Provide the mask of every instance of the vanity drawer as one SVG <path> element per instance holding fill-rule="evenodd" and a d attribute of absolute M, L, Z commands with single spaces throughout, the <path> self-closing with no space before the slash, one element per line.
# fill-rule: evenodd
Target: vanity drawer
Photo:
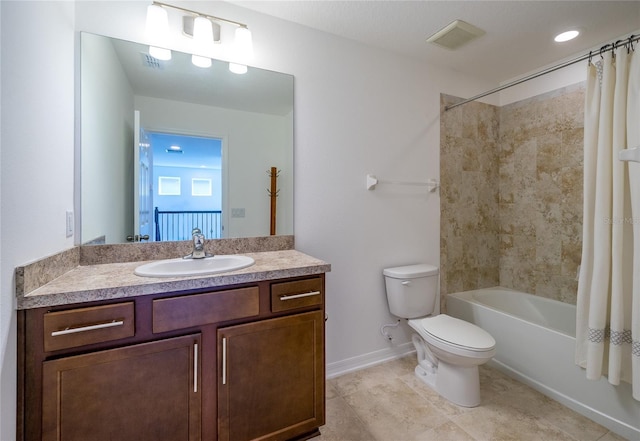
<path fill-rule="evenodd" d="M 271 308 L 273 312 L 276 312 L 317 305 L 321 305 L 323 301 L 323 283 L 321 277 L 307 279 L 280 283 L 275 283 L 271 285 Z"/>
<path fill-rule="evenodd" d="M 259 287 L 249 287 L 222 291 L 153 300 L 153 333 L 158 333 L 225 321 L 259 315 Z"/>
<path fill-rule="evenodd" d="M 135 332 L 134 313 L 134 302 L 116 304 L 82 308 L 63 311 L 51 312 L 44 314 L 44 348 L 45 352 L 116 340 L 134 336 Z"/>

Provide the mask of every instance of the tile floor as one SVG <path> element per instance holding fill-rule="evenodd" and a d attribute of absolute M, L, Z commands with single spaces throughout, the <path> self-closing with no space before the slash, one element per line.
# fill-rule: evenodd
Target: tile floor
<path fill-rule="evenodd" d="M 619 441 L 625 439 L 525 385 L 512 379 L 492 368 L 481 366 L 480 373 L 482 404 L 475 408 L 463 408 L 449 403 L 415 377 L 413 370 L 415 366 L 415 356 L 411 356 L 327 380 L 327 424 L 321 428 L 322 435 L 314 440 L 323 441 L 452 441 L 548 440 L 553 441 Z"/>

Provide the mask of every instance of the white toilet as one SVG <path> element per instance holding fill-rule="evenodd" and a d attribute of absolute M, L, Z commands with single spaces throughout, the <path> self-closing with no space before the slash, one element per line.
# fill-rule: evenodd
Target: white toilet
<path fill-rule="evenodd" d="M 397 317 L 409 319 L 408 323 L 418 334 L 413 334 L 412 339 L 417 351 L 418 363 L 415 370 L 416 376 L 451 402 L 464 407 L 474 407 L 480 404 L 480 391 L 478 366 L 490 360 L 496 353 L 496 342 L 490 334 L 474 324 L 440 313 L 439 279 L 437 267 L 425 263 L 407 266 L 384 269 L 385 284 L 390 312 Z"/>

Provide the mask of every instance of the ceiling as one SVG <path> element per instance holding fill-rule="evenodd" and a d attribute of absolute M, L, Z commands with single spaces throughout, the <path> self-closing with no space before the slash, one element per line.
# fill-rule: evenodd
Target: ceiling
<path fill-rule="evenodd" d="M 503 82 L 571 57 L 587 53 L 592 49 L 640 30 L 640 1 L 445 1 L 355 0 L 351 1 L 311 0 L 294 1 L 244 0 L 228 0 L 236 5 L 329 33 L 478 77 L 497 82 Z M 456 19 L 464 20 L 486 31 L 484 36 L 453 52 L 425 42 L 427 38 Z M 570 28 L 577 28 L 582 33 L 575 40 L 562 44 L 554 43 L 553 36 Z"/>

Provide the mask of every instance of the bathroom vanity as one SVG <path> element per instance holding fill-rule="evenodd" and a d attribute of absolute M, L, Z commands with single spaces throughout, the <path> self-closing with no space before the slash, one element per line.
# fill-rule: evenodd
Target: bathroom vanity
<path fill-rule="evenodd" d="M 318 427 L 324 424 L 325 388 L 324 327 L 325 272 L 330 270 L 330 265 L 293 250 L 250 254 L 257 262 L 251 267 L 215 276 L 162 279 L 133 276 L 137 262 L 79 267 L 18 300 L 18 435 L 22 440 L 203 440 L 306 439 L 319 434 Z"/>

